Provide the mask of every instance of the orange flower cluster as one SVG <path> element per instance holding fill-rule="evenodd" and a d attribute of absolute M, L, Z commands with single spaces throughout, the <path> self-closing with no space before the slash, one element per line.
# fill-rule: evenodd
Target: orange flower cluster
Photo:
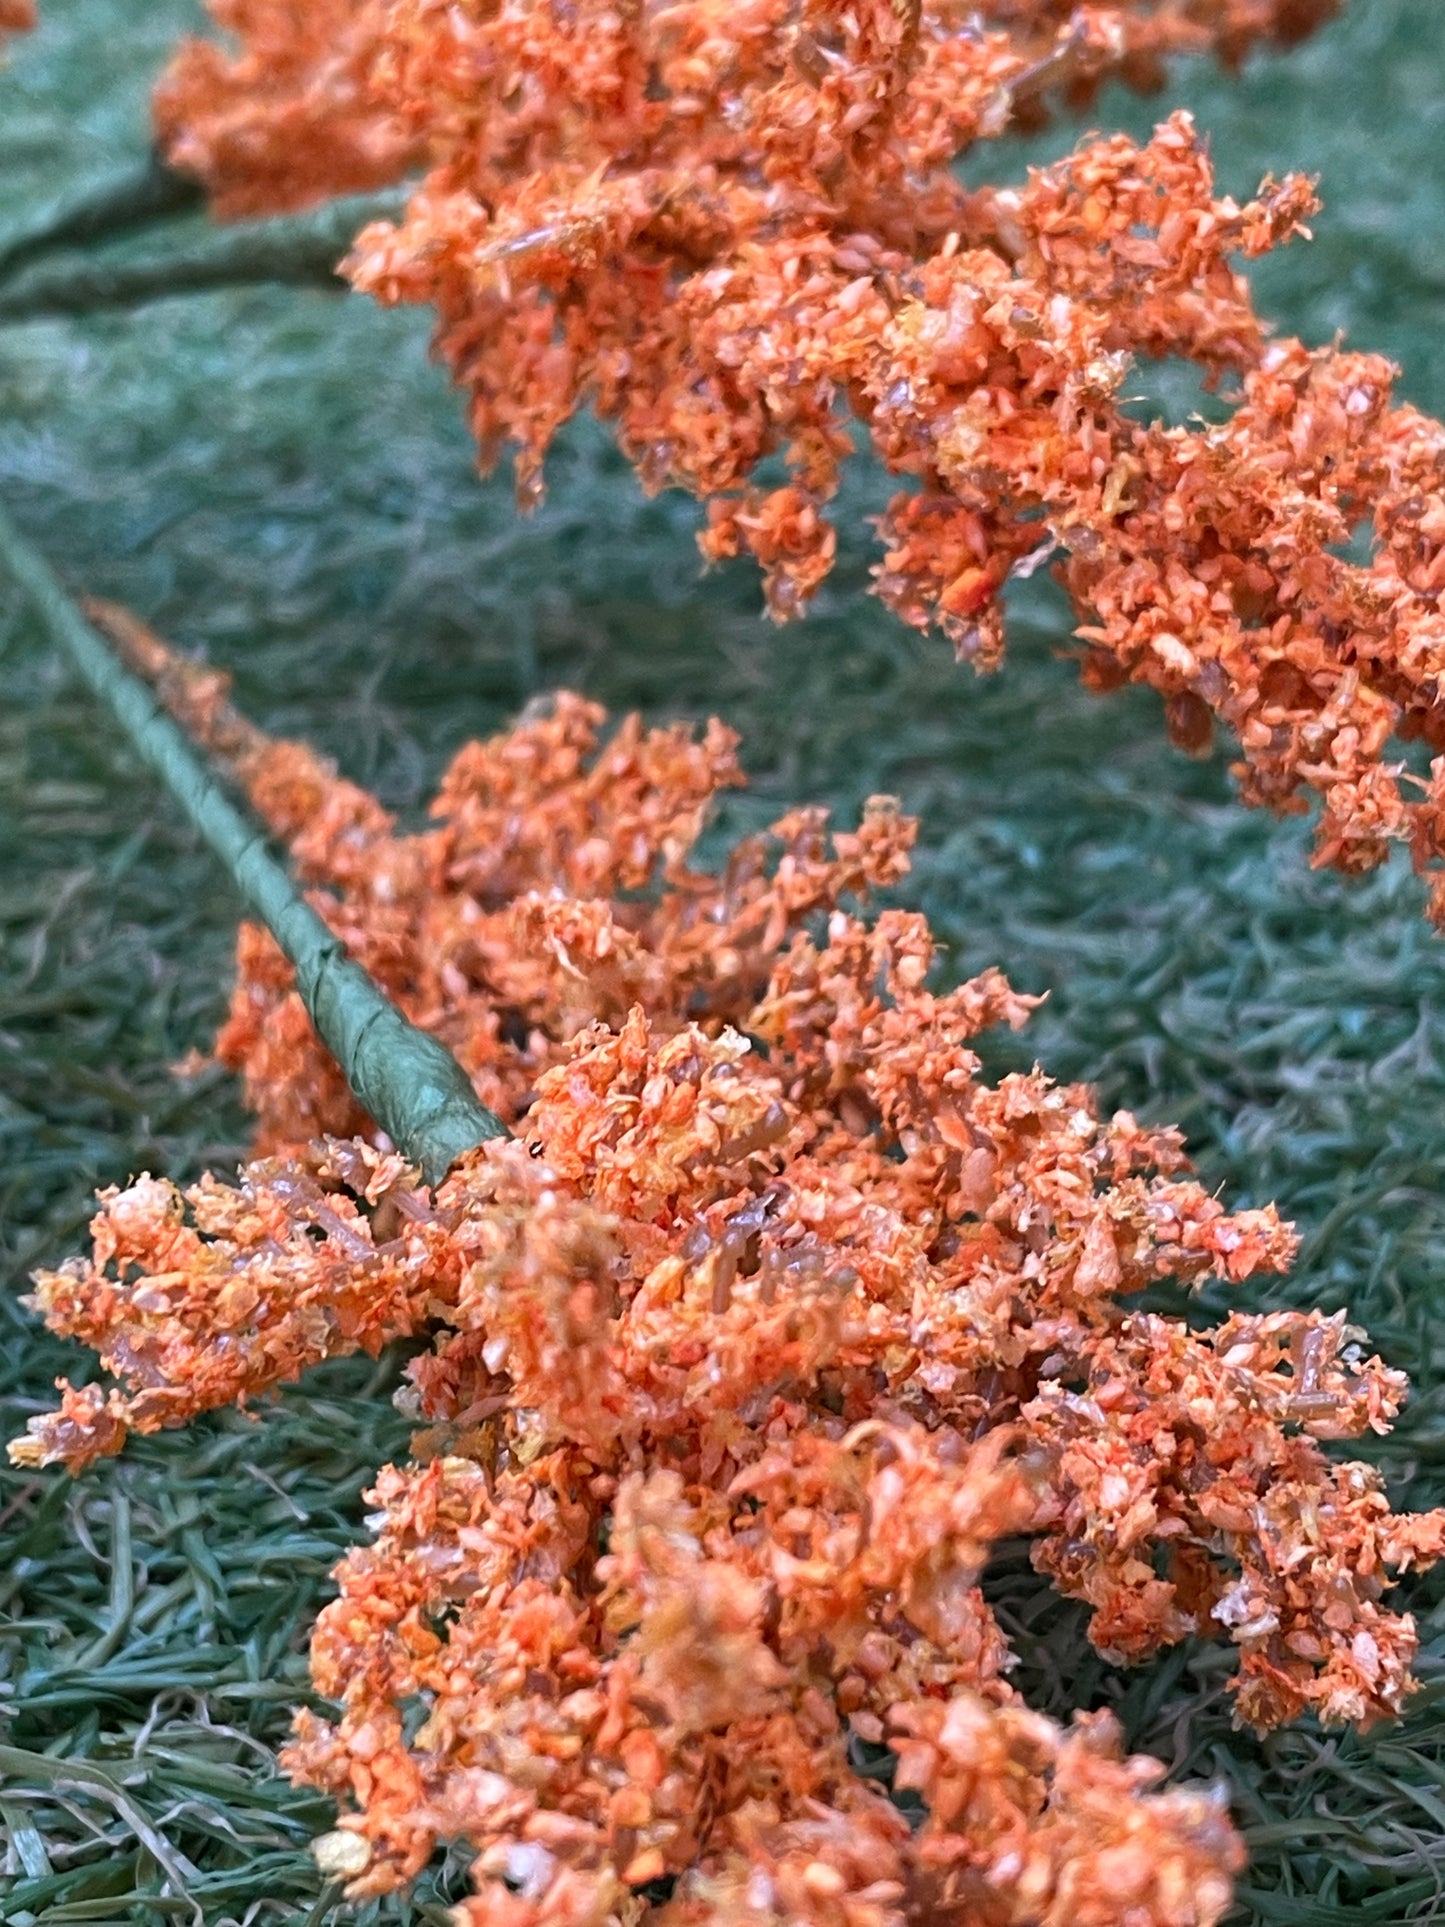
<path fill-rule="evenodd" d="M 207 0 L 212 19 L 240 44 L 234 58 L 212 41 L 191 37 L 182 42 L 154 92 L 153 109 L 158 146 L 173 166 L 205 182 L 217 214 L 226 219 L 299 209 L 334 195 L 374 190 L 399 180 L 422 160 L 424 151 L 404 133 L 375 97 L 371 72 L 381 45 L 382 6 L 374 0 L 305 0 L 304 4 L 277 5 L 275 0 Z"/>
<path fill-rule="evenodd" d="M 1143 681 L 1160 692 L 1175 743 L 1202 753 L 1219 722 L 1236 743 L 1245 798 L 1283 812 L 1319 805 L 1318 860 L 1358 873 L 1406 843 L 1445 922 L 1445 759 L 1413 776 L 1400 743 L 1416 736 L 1445 751 L 1439 594 L 1445 585 L 1445 427 L 1391 401 L 1392 368 L 1378 357 L 1269 339 L 1234 264 L 1299 234 L 1315 203 L 1306 182 L 1267 183 L 1246 207 L 1215 196 L 1208 160 L 1187 116 L 1175 115 L 1146 145 L 1099 137 L 1021 186 L 967 191 L 951 164 L 971 144 L 1116 70 L 1146 82 L 1166 52 L 1210 44 L 1236 59 L 1255 38 L 1301 33 L 1333 9 L 1307 0 L 1237 0 L 1070 10 L 1052 0 L 997 0 L 983 7 L 868 0 L 842 13 L 822 0 L 618 7 L 613 0 L 366 0 L 339 43 L 368 51 L 322 62 L 294 24 L 295 63 L 267 58 L 264 32 L 281 31 L 266 6 L 238 8 L 251 51 L 229 78 L 276 139 L 273 161 L 237 172 L 194 153 L 227 207 L 276 203 L 356 180 L 326 175 L 335 143 L 308 135 L 305 158 L 288 147 L 288 113 L 351 116 L 429 168 L 402 222 L 362 233 L 347 272 L 379 300 L 433 305 L 440 353 L 466 391 L 485 458 L 513 444 L 522 500 L 536 500 L 549 439 L 584 401 L 611 420 L 647 487 L 682 486 L 707 501 L 706 556 L 756 556 L 774 616 L 801 610 L 830 570 L 836 537 L 826 512 L 860 420 L 887 467 L 908 480 L 883 517 L 877 592 L 910 624 L 941 629 L 976 667 L 995 665 L 1004 643 L 999 594 L 1009 577 L 1049 562 L 1073 599 L 1091 687 Z M 1227 420 L 1177 427 L 1144 417 L 1129 396 L 1138 365 L 1174 357 L 1235 388 Z M 226 112 L 174 79 L 166 111 L 217 153 Z M 256 76 L 286 73 L 286 109 L 271 114 Z"/>
<path fill-rule="evenodd" d="M 10 33 L 18 33 L 33 30 L 37 23 L 37 16 L 33 0 L 0 0 L 0 36 Z"/>
<path fill-rule="evenodd" d="M 434 75 L 410 66 L 439 37 L 457 57 L 447 92 L 473 96 L 462 109 L 470 132 L 499 102 L 513 165 L 546 163 L 558 120 L 572 117 L 580 98 L 570 64 L 580 55 L 594 76 L 585 86 L 585 111 L 635 108 L 639 56 L 649 35 L 684 33 L 705 60 L 731 64 L 741 51 L 736 83 L 744 86 L 768 38 L 791 30 L 791 10 L 782 4 L 751 5 L 745 18 L 708 0 L 680 6 L 571 7 L 525 0 L 452 9 L 434 0 L 309 0 L 305 8 L 266 0 L 207 0 L 207 9 L 236 51 L 204 39 L 186 38 L 155 90 L 157 140 L 173 165 L 203 180 L 222 218 L 295 210 L 332 195 L 385 186 L 447 151 L 456 128 L 433 125 L 438 110 L 450 120 L 457 100 L 439 101 L 430 91 Z M 1146 91 L 1162 86 L 1168 57 L 1212 51 L 1232 67 L 1258 42 L 1296 42 L 1337 11 L 1341 0 L 1120 0 L 1115 6 L 1073 5 L 1070 0 L 984 0 L 922 7 L 919 0 L 898 0 L 896 42 L 907 54 L 942 38 L 959 41 L 935 87 L 976 64 L 997 98 L 982 135 L 1041 119 L 1050 94 L 1081 106 L 1110 74 Z M 622 142 L 606 156 L 624 164 L 639 129 L 618 123 Z M 498 43 L 479 65 L 472 42 L 485 23 Z M 820 7 L 802 29 L 799 45 L 811 44 L 830 10 Z M 578 123 L 574 135 L 596 148 L 598 132 Z M 622 63 L 610 83 L 605 68 L 614 52 Z"/>
<path fill-rule="evenodd" d="M 1225 1910 L 1240 1847 L 1215 1794 L 1155 1788 L 1162 1768 L 1124 1756 L 1104 1715 L 1060 1730 L 1021 1704 L 979 1574 L 1001 1537 L 1031 1536 L 1038 1568 L 1092 1611 L 1092 1636 L 1108 1656 L 1134 1661 L 1190 1636 L 1234 1641 L 1238 1716 L 1261 1729 L 1305 1711 L 1364 1726 L 1403 1705 L 1415 1627 L 1385 1603 L 1387 1576 L 1445 1553 L 1445 1514 L 1396 1515 L 1371 1468 L 1328 1455 L 1324 1443 L 1386 1430 L 1405 1388 L 1342 1321 L 1311 1313 L 1237 1314 L 1211 1330 L 1125 1303 L 1148 1285 L 1279 1272 L 1295 1244 L 1271 1208 L 1230 1214 L 1188 1174 L 1179 1140 L 1034 1073 L 986 1082 L 971 1042 L 985 1024 L 1024 1021 L 1028 1005 L 994 972 L 940 994 L 927 923 L 898 909 L 865 921 L 844 902 L 902 873 L 912 828 L 883 802 L 850 834 L 798 812 L 709 875 L 688 864 L 710 798 L 738 777 L 730 735 L 623 726 L 599 742 L 599 713 L 570 696 L 454 761 L 429 831 L 409 838 L 313 755 L 237 724 L 214 677 L 178 675 L 166 697 L 232 764 L 273 825 L 288 826 L 323 911 L 420 1019 L 453 1042 L 517 1133 L 472 1152 L 432 1194 L 375 1136 L 327 1137 L 183 1192 L 149 1176 L 102 1198 L 91 1255 L 37 1281 L 50 1325 L 94 1344 L 120 1387 L 73 1389 L 11 1449 L 23 1463 L 82 1465 L 125 1439 L 292 1379 L 312 1361 L 426 1336 L 399 1397 L 418 1424 L 414 1464 L 381 1473 L 373 1543 L 348 1556 L 314 1638 L 313 1673 L 335 1716 L 300 1715 L 288 1766 L 344 1809 L 317 1854 L 360 1898 L 411 1879 L 445 1839 L 476 1851 L 466 1927 L 896 1927 L 957 1917 L 988 1927 L 1210 1927 Z M 248 936 L 226 1047 L 246 1068 L 269 1142 L 325 1125 L 345 1105 L 264 941 Z M 915 1830 L 876 1784 L 878 1758 L 927 1810 Z"/>
<path fill-rule="evenodd" d="M 352 951 L 410 1018 L 448 1044 L 491 1109 L 509 1124 L 525 1113 L 542 1072 L 565 1059 L 575 1038 L 594 1022 L 616 1027 L 640 1004 L 657 1024 L 742 1022 L 762 994 L 779 947 L 809 919 L 851 894 L 892 884 L 904 874 L 915 828 L 887 798 L 874 801 L 856 832 L 829 832 L 823 810 L 794 809 L 763 834 L 740 841 L 719 876 L 692 872 L 685 863 L 717 792 L 740 782 L 734 734 L 715 721 L 697 742 L 685 726 L 646 731 L 631 717 L 598 752 L 599 707 L 564 693 L 498 741 L 466 747 L 447 770 L 432 808 L 435 829 L 401 837 L 368 794 L 335 778 L 310 749 L 283 743 L 258 759 L 250 790 L 259 811 L 292 845 L 300 874 L 320 890 L 315 902 Z M 315 1036 L 282 954 L 262 928 L 243 926 L 230 1016 L 216 1043 L 217 1058 L 242 1074 L 263 1150 L 289 1149 L 324 1134 L 350 1134 L 366 1124 L 339 1071 Z"/>

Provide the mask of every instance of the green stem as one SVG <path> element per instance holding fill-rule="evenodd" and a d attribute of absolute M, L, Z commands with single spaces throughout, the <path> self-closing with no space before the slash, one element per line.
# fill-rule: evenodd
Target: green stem
<path fill-rule="evenodd" d="M 152 153 L 146 160 L 119 173 L 70 190 L 0 235 L 0 274 L 8 274 L 35 257 L 55 249 L 119 235 L 201 204 L 205 194 L 199 182 L 170 168 L 158 154 Z"/>
<path fill-rule="evenodd" d="M 170 296 L 267 283 L 299 284 L 345 291 L 335 268 L 360 229 L 369 221 L 399 216 L 408 192 L 400 188 L 381 195 L 343 197 L 300 216 L 201 230 L 139 257 L 41 263 L 0 286 L 0 321 L 15 321 L 135 307 Z"/>
<path fill-rule="evenodd" d="M 435 1184 L 462 1154 L 489 1138 L 507 1134 L 504 1125 L 478 1101 L 462 1068 L 440 1042 L 413 1026 L 386 997 L 302 896 L 289 872 L 267 849 L 263 833 L 224 793 L 217 778 L 147 686 L 125 670 L 34 550 L 0 509 L 0 561 L 26 595 L 54 641 L 62 647 L 220 860 L 249 908 L 266 925 L 295 970 L 297 987 L 319 1035 L 337 1060 L 358 1100 L 402 1152 Z"/>

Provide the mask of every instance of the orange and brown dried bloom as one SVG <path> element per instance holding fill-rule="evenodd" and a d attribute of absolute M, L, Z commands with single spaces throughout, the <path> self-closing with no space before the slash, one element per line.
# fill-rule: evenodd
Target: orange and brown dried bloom
<path fill-rule="evenodd" d="M 301 5 L 277 5 L 275 0 L 207 0 L 211 18 L 235 43 L 234 54 L 207 38 L 184 39 L 154 91 L 153 111 L 157 141 L 171 165 L 204 181 L 217 214 L 226 219 L 299 209 L 331 196 L 377 189 L 399 180 L 422 159 L 422 151 L 378 98 L 372 80 L 385 10 L 379 0 L 307 0 Z"/>
<path fill-rule="evenodd" d="M 766 71 L 768 41 L 791 27 L 788 8 L 752 5 L 745 17 L 715 5 L 631 7 L 621 17 L 593 4 L 578 15 L 547 0 L 449 9 L 432 0 L 313 0 L 305 8 L 264 0 L 207 0 L 207 11 L 225 39 L 185 39 L 156 89 L 154 108 L 158 141 L 173 165 L 203 180 L 222 218 L 290 210 L 332 195 L 391 184 L 448 147 L 457 110 L 471 126 L 502 97 L 510 130 L 555 146 L 555 123 L 585 97 L 588 110 L 636 107 L 631 36 L 675 29 L 668 15 L 700 17 L 688 34 L 702 63 L 727 63 L 741 88 Z M 1339 0 L 1123 0 L 1115 6 L 1074 5 L 1068 0 L 997 0 L 922 8 L 916 0 L 899 0 L 890 41 L 905 64 L 930 39 L 948 36 L 959 43 L 935 85 L 981 72 L 987 85 L 1002 46 L 1012 55 L 999 73 L 1008 83 L 987 133 L 1040 119 L 1051 96 L 1080 107 L 1112 73 L 1147 92 L 1162 85 L 1168 57 L 1213 52 L 1233 67 L 1258 43 L 1290 44 L 1338 11 Z M 495 29 L 497 56 L 475 64 L 475 29 L 483 21 Z M 511 98 L 496 92 L 499 59 L 513 63 Z M 545 161 L 543 147 L 527 153 L 511 138 L 513 165 Z M 591 71 L 579 89 L 565 67 L 581 58 Z M 818 20 L 810 20 L 799 43 L 804 55 L 817 38 Z M 31 0 L 0 0 L 0 24 L 7 3 L 23 17 Z M 624 66 L 609 77 L 606 62 L 616 52 Z M 438 94 L 439 57 L 451 69 Z M 689 98 L 682 112 L 696 117 L 702 105 Z M 825 61 L 826 36 L 811 56 Z M 596 138 L 577 126 L 579 143 Z M 619 134 L 638 131 L 619 119 Z"/>
<path fill-rule="evenodd" d="M 250 798 L 269 825 L 288 841 L 317 907 L 403 1011 L 448 1044 L 502 1120 L 512 1124 L 532 1101 L 539 1075 L 568 1058 L 573 1040 L 596 1021 L 615 1027 L 639 1004 L 656 1024 L 742 1022 L 764 991 L 779 950 L 811 917 L 903 876 L 915 828 L 889 799 L 876 799 L 855 831 L 833 831 L 822 810 L 791 810 L 765 833 L 738 841 L 719 875 L 689 868 L 689 856 L 718 793 L 741 783 L 734 733 L 714 721 L 698 740 L 685 725 L 647 730 L 631 717 L 603 744 L 601 708 L 566 693 L 539 705 L 507 736 L 463 748 L 444 775 L 431 811 L 435 828 L 401 836 L 375 802 L 299 744 L 261 742 L 245 764 Z M 334 1063 L 315 1037 L 283 956 L 264 930 L 244 927 L 229 1018 L 217 1042 L 217 1057 L 242 1073 L 264 1150 L 288 1149 L 325 1134 L 350 1134 L 365 1122 Z"/>
<path fill-rule="evenodd" d="M 11 33 L 20 33 L 32 30 L 38 24 L 34 0 L 0 0 L 0 36 Z"/>
<path fill-rule="evenodd" d="M 1115 72 L 1152 85 L 1167 54 L 1212 46 L 1234 61 L 1258 38 L 1294 38 L 1334 10 L 1322 0 L 1211 0 L 1070 9 L 1051 0 L 998 0 L 982 6 L 703 1 L 617 8 L 610 1 L 366 0 L 334 38 L 356 58 L 261 52 L 277 11 L 257 6 L 236 86 L 259 100 L 246 58 L 324 118 L 341 98 L 425 172 L 403 220 L 361 234 L 347 272 L 381 301 L 433 307 L 439 353 L 466 391 L 484 457 L 514 448 L 521 499 L 535 500 L 550 438 L 584 402 L 612 422 L 646 487 L 682 486 L 706 503 L 705 555 L 756 557 L 775 617 L 801 610 L 832 567 L 836 536 L 827 513 L 858 422 L 902 487 L 882 518 L 877 592 L 909 624 L 939 630 L 980 669 L 1003 653 L 1002 589 L 1011 576 L 1048 563 L 1071 597 L 1091 688 L 1143 681 L 1159 692 L 1174 742 L 1200 754 L 1223 726 L 1246 800 L 1280 811 L 1318 810 L 1317 861 L 1359 873 L 1405 844 L 1445 921 L 1445 743 L 1439 599 L 1445 580 L 1445 427 L 1392 400 L 1393 369 L 1378 356 L 1269 338 L 1237 264 L 1299 235 L 1315 204 L 1305 181 L 1266 182 L 1247 205 L 1216 195 L 1206 152 L 1187 115 L 1174 115 L 1145 144 L 1099 136 L 1020 185 L 966 190 L 952 168 L 961 152 Z M 1170 427 L 1130 400 L 1139 369 L 1167 358 L 1189 361 L 1228 404 L 1223 421 Z M 283 112 L 274 117 L 283 194 L 322 191 L 327 139 L 287 161 Z M 218 193 L 276 200 L 261 164 Z M 1418 737 L 1437 753 L 1427 776 L 1410 773 L 1403 745 Z M 209 139 L 206 107 L 179 99 L 177 118 Z"/>
<path fill-rule="evenodd" d="M 317 1852 L 357 1898 L 407 1882 L 447 1840 L 476 1854 L 464 1925 L 919 1927 L 949 1916 L 998 1927 L 1212 1927 L 1226 1909 L 1241 1849 L 1217 1793 L 1167 1788 L 1101 1715 L 1062 1730 L 1023 1705 L 980 1577 L 999 1539 L 1028 1536 L 1040 1571 L 1087 1606 L 1100 1650 L 1129 1662 L 1191 1637 L 1233 1642 L 1238 1717 L 1262 1730 L 1304 1712 L 1361 1727 L 1398 1712 L 1409 1692 L 1415 1626 L 1388 1601 L 1390 1577 L 1445 1552 L 1445 1514 L 1395 1514 L 1374 1471 L 1326 1448 L 1389 1427 L 1405 1384 L 1337 1317 L 1241 1311 L 1212 1328 L 1129 1304 L 1148 1285 L 1247 1281 L 1286 1268 L 1296 1241 L 1271 1208 L 1230 1213 L 1190 1176 L 1179 1139 L 1035 1072 L 988 1081 L 972 1043 L 986 1024 L 1024 1022 L 1030 1005 L 995 972 L 941 991 L 925 919 L 895 908 L 864 919 L 855 900 L 903 874 L 912 827 L 881 803 L 850 833 L 798 812 L 711 874 L 691 865 L 707 802 L 738 773 L 728 733 L 619 727 L 569 696 L 454 761 L 428 832 L 401 837 L 372 801 L 307 752 L 235 728 L 214 677 L 170 692 L 303 859 L 318 904 L 417 1017 L 457 1047 L 516 1133 L 472 1152 L 431 1192 L 344 1102 L 265 939 L 248 936 L 226 1047 L 246 1069 L 273 1156 L 185 1191 L 148 1177 L 102 1198 L 90 1255 L 37 1282 L 51 1325 L 94 1345 L 117 1385 L 72 1390 L 11 1449 L 26 1464 L 85 1462 L 221 1402 L 253 1400 L 318 1359 L 419 1339 L 399 1400 L 416 1421 L 415 1462 L 380 1474 L 372 1542 L 347 1557 L 313 1640 L 314 1681 L 336 1710 L 299 1716 L 289 1770 L 337 1798 L 342 1819 Z M 927 1812 L 916 1830 L 881 1792 L 869 1761 L 888 1754 Z"/>

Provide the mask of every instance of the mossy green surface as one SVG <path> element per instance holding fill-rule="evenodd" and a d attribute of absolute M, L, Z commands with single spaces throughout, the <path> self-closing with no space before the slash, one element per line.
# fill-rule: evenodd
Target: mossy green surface
<path fill-rule="evenodd" d="M 427 359 L 425 319 L 304 290 L 179 299 L 137 313 L 0 328 L 0 496 L 76 588 L 121 598 L 175 639 L 236 671 L 240 702 L 267 726 L 312 737 L 403 810 L 418 805 L 447 751 L 558 684 L 658 717 L 720 715 L 741 730 L 754 786 L 719 831 L 811 799 L 850 814 L 871 789 L 896 792 L 925 825 L 910 897 L 933 917 L 959 971 L 995 961 L 1050 1000 L 997 1063 L 1026 1055 L 1186 1131 L 1207 1178 L 1238 1204 L 1275 1196 L 1306 1234 L 1300 1265 L 1270 1301 L 1349 1307 L 1418 1391 L 1381 1460 L 1413 1503 L 1445 1501 L 1445 946 L 1422 922 L 1419 889 L 1399 864 L 1361 885 L 1308 870 L 1308 828 L 1243 812 L 1220 761 L 1194 765 L 1170 751 L 1147 693 L 1094 702 L 1079 691 L 1059 606 L 1037 589 L 1020 609 L 1005 671 L 980 683 L 864 597 L 875 476 L 851 484 L 842 562 L 810 622 L 772 630 L 746 568 L 699 576 L 690 502 L 643 499 L 603 433 L 584 422 L 563 438 L 541 514 L 519 521 L 505 476 L 479 483 L 456 401 Z M 9 1923 L 320 1921 L 329 1913 L 304 1847 L 326 1810 L 276 1777 L 270 1758 L 305 1684 L 304 1635 L 337 1555 L 360 1534 L 367 1475 L 404 1445 L 385 1364 L 320 1373 L 253 1423 L 229 1414 L 81 1480 L 0 1473 L 0 1918 Z M 79 1359 L 39 1333 L 16 1302 L 26 1271 L 77 1246 L 91 1188 L 145 1168 L 184 1177 L 236 1158 L 246 1127 L 233 1088 L 216 1074 L 178 1083 L 168 1067 L 211 1033 L 225 994 L 236 905 L 214 868 L 0 584 L 0 1389 L 8 1434 Z M 1445 8 L 1436 0 L 1355 0 L 1316 42 L 1228 79 L 1199 66 L 1179 71 L 1162 102 L 1107 95 L 1090 119 L 1142 130 L 1166 103 L 1193 107 L 1232 191 L 1295 165 L 1323 176 L 1317 238 L 1259 267 L 1262 298 L 1285 330 L 1382 349 L 1403 363 L 1405 394 L 1445 411 Z M 1134 1740 L 1183 1775 L 1224 1778 L 1253 1849 L 1240 1918 L 1291 1925 L 1445 1919 L 1445 1587 L 1416 1582 L 1425 1687 L 1406 1723 L 1360 1740 L 1299 1729 L 1261 1745 L 1230 1731 L 1222 1650 L 1189 1649 L 1131 1676 L 1090 1657 L 1077 1614 L 1007 1561 L 993 1582 L 1039 1705 L 1117 1705 Z M 0 222 L 142 148 L 146 86 L 190 10 L 179 1 L 51 0 L 43 30 L 0 71 Z M 367 1918 L 438 1920 L 456 1868 L 438 1867 L 411 1901 L 368 1910 Z M 1068 144 L 1078 128 L 975 156 L 971 171 L 995 176 Z"/>

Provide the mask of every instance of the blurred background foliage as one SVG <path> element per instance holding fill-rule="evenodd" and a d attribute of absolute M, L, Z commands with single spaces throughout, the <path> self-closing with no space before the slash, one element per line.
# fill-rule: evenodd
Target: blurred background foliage
<path fill-rule="evenodd" d="M 862 467 L 842 507 L 841 564 L 807 623 L 773 630 L 745 566 L 700 575 L 688 500 L 645 501 L 603 432 L 580 421 L 555 452 L 546 507 L 519 520 L 505 474 L 479 483 L 457 402 L 428 360 L 425 315 L 279 288 L 161 302 L 138 313 L 0 327 L 0 494 L 74 587 L 124 600 L 171 638 L 235 672 L 240 703 L 269 728 L 309 736 L 403 812 L 417 811 L 448 752 L 558 685 L 655 718 L 720 716 L 741 730 L 753 790 L 730 803 L 717 837 L 811 799 L 851 817 L 869 791 L 895 792 L 925 825 L 908 900 L 928 911 L 958 973 L 996 962 L 1049 999 L 1025 1034 L 991 1046 L 996 1068 L 1031 1060 L 1186 1131 L 1206 1178 L 1239 1204 L 1275 1197 L 1306 1237 L 1300 1264 L 1273 1301 L 1349 1307 L 1418 1392 L 1381 1460 L 1413 1503 L 1445 1501 L 1445 954 L 1401 865 L 1358 885 L 1308 870 L 1308 826 L 1247 815 L 1234 803 L 1224 758 L 1192 764 L 1168 748 L 1152 695 L 1092 700 L 1079 691 L 1062 607 L 1045 583 L 1019 594 L 1006 669 L 981 682 L 864 595 L 882 477 Z M 271 1754 L 305 1685 L 304 1636 L 337 1555 L 360 1534 L 368 1473 L 405 1447 L 388 1361 L 321 1372 L 254 1424 L 230 1414 L 80 1481 L 0 1472 L 0 1915 L 7 1923 L 351 1920 L 319 1883 L 304 1847 L 327 1814 L 276 1777 Z M 27 1270 L 77 1246 L 92 1189 L 145 1168 L 187 1178 L 239 1155 L 246 1127 L 234 1088 L 215 1072 L 179 1082 L 169 1067 L 211 1035 L 226 993 L 236 906 L 224 883 L 0 584 L 0 1381 L 7 1435 L 78 1360 L 39 1333 L 17 1301 Z M 1317 41 L 1228 78 L 1201 66 L 1178 69 L 1162 103 L 1109 92 L 1088 124 L 1143 132 L 1168 103 L 1194 109 L 1231 192 L 1295 166 L 1320 174 L 1325 205 L 1315 236 L 1257 269 L 1262 304 L 1284 331 L 1376 348 L 1400 362 L 1404 395 L 1445 412 L 1445 14 L 1440 0 L 1356 0 Z M 1057 1603 L 1013 1556 L 991 1578 L 1036 1704 L 1116 1706 L 1134 1741 L 1182 1775 L 1225 1778 L 1253 1849 L 1239 1919 L 1303 1926 L 1445 1919 L 1445 1586 L 1416 1582 L 1425 1686 L 1408 1721 L 1360 1740 L 1298 1729 L 1261 1745 L 1230 1731 L 1222 1652 L 1184 1649 L 1136 1675 L 1117 1674 L 1089 1654 L 1077 1609 Z M 183 0 L 54 0 L 0 77 L 0 222 L 143 149 L 148 83 L 195 10 Z M 971 178 L 1003 178 L 1072 145 L 1080 123 L 971 155 Z M 365 1921 L 440 1920 L 461 1868 L 439 1862 L 410 1899 L 365 1908 Z M 1140 377 L 1141 396 L 1182 412 L 1193 392 L 1168 368 Z"/>

